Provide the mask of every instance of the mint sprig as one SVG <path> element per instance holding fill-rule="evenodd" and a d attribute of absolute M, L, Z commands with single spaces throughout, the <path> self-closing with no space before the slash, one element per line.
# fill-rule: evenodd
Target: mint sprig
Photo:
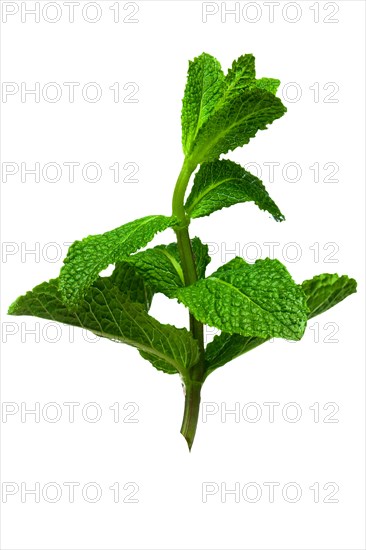
<path fill-rule="evenodd" d="M 237 58 L 225 75 L 218 60 L 205 52 L 190 62 L 181 116 L 184 159 L 174 190 L 171 216 L 153 215 L 130 222 L 100 235 L 91 235 L 71 245 L 58 278 L 42 283 L 16 300 L 9 308 L 9 314 L 40 317 L 83 328 L 110 340 L 131 345 L 157 369 L 169 374 L 179 374 L 184 386 L 185 404 L 181 431 L 191 449 L 196 431 L 202 386 L 207 377 L 218 368 L 261 345 L 273 337 L 300 340 L 306 328 L 307 320 L 326 311 L 356 291 L 356 281 L 346 275 L 322 274 L 297 285 L 284 265 L 277 260 L 266 258 L 250 264 L 238 256 L 206 277 L 206 269 L 210 261 L 207 247 L 198 237 L 190 238 L 189 227 L 191 219 L 206 216 L 235 204 L 252 202 L 279 222 L 285 218 L 261 181 L 238 164 L 219 156 L 245 144 L 287 111 L 276 94 L 280 81 L 274 78 L 256 78 L 254 55 L 247 54 Z M 161 293 L 184 304 L 189 310 L 190 330 L 160 323 L 148 313 L 155 293 Z M 156 234 L 171 227 L 176 235 L 176 242 L 142 250 Z M 204 323 L 222 331 L 205 348 L 203 338 Z M 110 277 L 100 277 L 99 273 L 112 264 L 116 267 Z M 198 166 L 191 192 L 186 199 L 187 185 Z"/>

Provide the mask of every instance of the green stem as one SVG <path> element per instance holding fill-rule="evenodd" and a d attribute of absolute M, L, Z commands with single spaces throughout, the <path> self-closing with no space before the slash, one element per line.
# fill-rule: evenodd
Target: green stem
<path fill-rule="evenodd" d="M 186 286 L 193 284 L 197 281 L 197 274 L 188 229 L 188 227 L 180 229 L 176 229 L 177 242 L 183 270 L 184 280 Z M 198 342 L 200 353 L 201 356 L 204 350 L 203 337 L 203 325 L 196 320 L 192 314 L 189 315 L 190 321 L 190 329 L 194 337 Z"/>
<path fill-rule="evenodd" d="M 178 225 L 174 228 L 177 238 L 177 242 L 184 278 L 184 282 L 186 286 L 193 284 L 197 281 L 197 272 L 188 229 L 190 223 L 190 219 L 186 214 L 184 207 L 184 199 L 189 180 L 196 166 L 185 159 L 174 190 L 172 206 L 173 214 L 179 221 Z M 190 329 L 194 338 L 198 341 L 199 359 L 196 364 L 192 366 L 184 380 L 186 393 L 184 415 L 181 431 L 187 442 L 190 450 L 193 443 L 197 425 L 200 400 L 200 390 L 203 382 L 204 372 L 204 350 L 203 325 L 199 322 L 190 313 Z"/>
<path fill-rule="evenodd" d="M 191 163 L 187 158 L 185 158 L 179 175 L 174 189 L 172 205 L 173 214 L 178 218 L 181 223 L 180 225 L 188 227 L 189 223 L 189 219 L 186 215 L 184 207 L 184 200 L 185 194 L 191 175 L 195 169 L 197 165 Z"/>
<path fill-rule="evenodd" d="M 188 230 L 190 220 L 185 211 L 184 206 L 184 200 L 185 194 L 191 175 L 195 168 L 195 165 L 190 163 L 187 159 L 185 159 L 174 190 L 172 206 L 173 214 L 179 220 L 179 224 L 175 227 L 175 231 L 177 238 L 177 243 L 183 271 L 185 285 L 189 285 L 194 284 L 197 280 L 197 275 L 195 262 Z M 190 313 L 190 329 L 194 337 L 198 342 L 200 353 L 200 362 L 202 365 L 204 348 L 203 339 L 203 325 L 200 323 Z"/>
<path fill-rule="evenodd" d="M 201 386 L 202 388 L 202 382 L 195 382 L 191 381 L 185 384 L 185 404 L 183 420 L 181 428 L 181 433 L 185 438 L 190 451 L 191 449 L 195 435 L 197 426 L 199 411 Z"/>

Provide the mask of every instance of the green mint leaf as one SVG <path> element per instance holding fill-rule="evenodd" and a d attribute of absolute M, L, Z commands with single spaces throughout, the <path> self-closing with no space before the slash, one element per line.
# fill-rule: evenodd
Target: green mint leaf
<path fill-rule="evenodd" d="M 75 306 L 80 300 L 89 286 L 95 281 L 101 271 L 105 269 L 110 265 L 121 261 L 137 250 L 144 247 L 148 242 L 152 240 L 156 233 L 174 225 L 176 222 L 175 218 L 158 215 L 152 215 L 130 222 L 118 228 L 103 234 L 89 236 L 80 241 L 75 241 L 69 249 L 59 276 L 60 289 L 63 301 L 70 306 Z"/>
<path fill-rule="evenodd" d="M 55 279 L 42 283 L 16 300 L 9 308 L 9 315 L 30 315 L 84 328 L 99 336 L 134 346 L 145 356 L 151 358 L 155 367 L 168 373 L 183 373 L 198 360 L 198 348 L 197 343 L 186 329 L 179 329 L 173 326 L 161 324 L 147 313 L 144 304 L 130 302 L 119 288 L 109 277 L 97 279 L 87 291 L 82 301 L 75 310 L 71 311 L 64 305 L 58 286 L 59 281 Z"/>
<path fill-rule="evenodd" d="M 266 77 L 256 80 L 255 85 L 257 88 L 266 90 L 275 95 L 280 85 L 280 80 L 277 79 L 267 78 L 264 78 Z"/>
<path fill-rule="evenodd" d="M 267 338 L 252 337 L 248 337 L 237 334 L 220 333 L 222 334 L 215 336 L 213 340 L 207 346 L 205 354 L 206 368 L 206 377 L 215 369 L 222 366 L 243 354 L 257 347 L 268 340 Z"/>
<path fill-rule="evenodd" d="M 306 297 L 308 309 L 308 320 L 330 309 L 350 295 L 356 292 L 357 284 L 355 280 L 345 275 L 339 276 L 336 274 L 322 274 L 303 282 L 301 287 Z M 237 334 L 231 334 L 222 333 L 214 337 L 213 341 L 208 344 L 205 352 L 206 370 L 206 377 L 215 369 L 222 366 L 232 360 L 266 342 L 268 338 L 247 337 Z"/>
<path fill-rule="evenodd" d="M 154 292 L 151 288 L 133 266 L 125 262 L 117 264 L 113 272 L 109 278 L 112 283 L 117 286 L 122 293 L 123 293 L 128 301 L 141 303 L 145 306 L 146 312 L 150 309 Z"/>
<path fill-rule="evenodd" d="M 184 286 L 184 275 L 178 248 L 176 243 L 172 243 L 168 245 L 160 245 L 135 254 L 130 256 L 126 261 L 130 264 L 143 276 L 144 280 L 156 292 L 161 292 L 170 298 L 174 298 L 177 290 Z M 196 264 L 197 271 L 197 275 L 199 279 L 204 277 L 206 268 L 210 260 L 208 253 L 208 246 L 203 244 L 197 237 L 191 240 L 191 245 Z"/>
<path fill-rule="evenodd" d="M 280 83 L 279 79 L 267 78 L 256 79 L 255 62 L 255 57 L 251 54 L 244 54 L 234 61 L 225 78 L 225 89 L 220 98 L 216 104 L 216 110 L 222 107 L 224 103 L 229 101 L 239 94 L 245 89 L 252 89 L 257 88 L 266 90 L 275 95 Z"/>
<path fill-rule="evenodd" d="M 305 330 L 307 319 L 307 309 L 305 296 L 300 286 L 295 283 L 283 264 L 276 260 L 267 259 L 263 260 L 258 260 L 253 264 L 248 264 L 241 257 L 236 257 L 207 278 L 187 287 L 181 289 L 177 292 L 177 296 L 182 303 L 187 306 L 197 320 L 231 334 L 236 333 L 245 336 L 255 336 L 263 338 L 272 337 L 280 337 L 295 340 L 300 340 Z"/>
<path fill-rule="evenodd" d="M 139 351 L 140 355 L 146 360 L 150 362 L 157 370 L 165 372 L 167 374 L 175 374 L 179 373 L 184 374 L 185 372 L 183 364 L 181 366 L 172 364 L 165 359 L 155 354 L 140 350 Z M 175 332 L 171 333 L 173 348 L 174 346 L 174 338 L 179 338 L 177 337 L 184 336 L 183 345 L 179 344 L 179 349 L 180 361 L 185 360 L 186 356 L 185 354 L 190 352 L 190 345 L 189 338 L 186 336 L 189 335 L 188 330 L 185 334 L 181 333 L 181 336 Z M 176 327 L 169 325 L 161 325 L 164 327 L 169 327 L 176 330 L 180 330 L 184 331 L 187 329 L 177 329 Z M 165 338 L 169 338 L 170 335 L 168 329 L 165 334 Z M 185 348 L 184 339 L 187 345 Z M 166 345 L 168 340 L 165 340 Z M 191 338 L 192 342 L 194 340 Z"/>
<path fill-rule="evenodd" d="M 195 218 L 206 216 L 217 210 L 239 203 L 252 201 L 262 210 L 268 211 L 272 215 L 276 221 L 283 221 L 284 217 L 274 202 L 270 197 L 263 184 L 259 179 L 248 172 L 241 166 L 229 160 L 224 159 L 202 164 L 194 179 L 194 184 L 185 205 L 186 212 L 190 217 Z"/>
<path fill-rule="evenodd" d="M 199 131 L 192 147 L 192 160 L 198 164 L 216 159 L 221 155 L 246 144 L 255 136 L 258 130 L 264 130 L 275 120 L 283 116 L 287 109 L 278 98 L 271 93 L 262 89 L 254 88 L 244 90 L 214 112 Z"/>
<path fill-rule="evenodd" d="M 326 311 L 340 302 L 350 295 L 356 292 L 357 286 L 357 282 L 353 279 L 345 275 L 339 276 L 336 274 L 322 274 L 313 277 L 312 279 L 304 281 L 301 286 L 306 296 L 308 305 L 310 312 L 308 317 L 309 319 Z"/>
<path fill-rule="evenodd" d="M 207 54 L 202 54 L 190 64 L 187 84 L 183 101 L 182 121 L 183 135 L 183 147 L 185 155 L 191 157 L 193 164 L 200 164 L 217 158 L 222 154 L 248 143 L 258 130 L 263 130 L 276 119 L 281 117 L 287 110 L 275 94 L 280 82 L 276 79 L 264 78 L 256 80 L 255 75 L 255 57 L 251 54 L 247 54 L 234 61 L 225 78 L 219 62 Z"/>
<path fill-rule="evenodd" d="M 176 289 L 184 285 L 184 278 L 176 243 L 166 245 L 160 245 L 135 254 L 130 256 L 127 261 L 143 276 L 146 282 L 153 288 L 155 292 L 161 292 L 169 297 L 173 297 Z"/>
<path fill-rule="evenodd" d="M 220 96 L 224 86 L 225 77 L 219 62 L 209 54 L 204 53 L 189 63 L 188 77 L 183 100 L 182 113 L 181 119 L 182 125 L 182 141 L 184 154 L 188 155 L 198 131 L 214 110 L 217 101 Z"/>
<path fill-rule="evenodd" d="M 223 101 L 226 101 L 241 92 L 244 88 L 248 88 L 255 85 L 255 57 L 251 54 L 246 54 L 241 56 L 233 62 L 232 66 L 228 71 L 225 81 L 226 87 Z"/>
<path fill-rule="evenodd" d="M 266 90 L 275 95 L 280 84 L 279 79 L 265 78 L 256 79 L 255 66 L 255 57 L 251 54 L 245 54 L 233 62 L 232 66 L 229 70 L 225 80 L 226 84 L 226 89 L 220 102 L 226 101 L 231 97 L 233 97 L 246 88 L 250 89 L 257 88 Z"/>
<path fill-rule="evenodd" d="M 208 252 L 208 245 L 202 243 L 198 237 L 194 237 L 191 241 L 191 244 L 196 267 L 197 277 L 199 279 L 205 278 L 206 271 L 207 265 L 211 262 L 211 258 Z"/>

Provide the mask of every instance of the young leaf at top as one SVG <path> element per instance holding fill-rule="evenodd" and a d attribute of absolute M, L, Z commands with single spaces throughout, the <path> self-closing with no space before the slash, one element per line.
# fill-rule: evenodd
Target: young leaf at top
<path fill-rule="evenodd" d="M 144 247 L 153 238 L 156 233 L 173 226 L 176 222 L 175 218 L 158 215 L 152 215 L 130 222 L 120 227 L 102 234 L 89 236 L 80 241 L 75 241 L 69 249 L 59 276 L 59 282 L 62 298 L 66 305 L 75 306 L 80 300 L 89 286 L 95 281 L 101 271 L 105 269 L 110 265 L 121 261 L 137 250 Z"/>
<path fill-rule="evenodd" d="M 336 274 L 322 274 L 316 276 L 312 279 L 304 281 L 301 286 L 306 298 L 308 309 L 308 320 L 326 311 L 342 301 L 350 295 L 356 292 L 357 282 L 345 275 L 339 276 Z M 213 341 L 208 344 L 205 352 L 206 370 L 206 377 L 215 369 L 222 366 L 232 360 L 266 342 L 269 338 L 246 337 L 238 334 L 231 334 L 222 333 L 214 337 Z"/>
<path fill-rule="evenodd" d="M 183 101 L 182 122 L 183 147 L 186 157 L 190 157 L 193 165 L 217 159 L 220 155 L 248 143 L 258 130 L 263 130 L 276 119 L 281 117 L 287 110 L 279 99 L 274 95 L 279 84 L 279 80 L 266 78 L 255 79 L 255 57 L 251 54 L 244 55 L 234 62 L 225 77 L 217 60 L 207 54 L 203 54 L 190 64 L 187 84 Z"/>
<path fill-rule="evenodd" d="M 134 346 L 159 369 L 171 374 L 179 372 L 183 373 L 198 360 L 198 345 L 186 329 L 179 329 L 170 325 L 163 325 L 146 313 L 146 304 L 130 302 L 127 297 L 109 277 L 99 278 L 88 289 L 81 303 L 71 312 L 62 301 L 57 279 L 42 283 L 16 300 L 9 308 L 9 315 L 31 315 L 87 329 L 97 335 Z"/>
<path fill-rule="evenodd" d="M 255 57 L 251 54 L 246 54 L 241 56 L 236 60 L 233 61 L 232 66 L 228 71 L 225 80 L 225 91 L 221 98 L 221 102 L 227 101 L 236 95 L 241 93 L 244 88 L 250 88 L 254 86 L 256 81 L 255 64 Z"/>
<path fill-rule="evenodd" d="M 225 78 L 219 62 L 215 58 L 208 54 L 202 53 L 199 57 L 195 58 L 193 62 L 189 62 L 188 77 L 183 100 L 182 113 L 181 119 L 182 125 L 182 137 L 183 151 L 187 155 L 196 136 L 198 131 L 213 111 L 224 86 L 224 82 Z"/>
<path fill-rule="evenodd" d="M 287 110 L 279 98 L 264 89 L 254 88 L 252 89 L 243 89 L 241 93 L 236 95 L 213 113 L 199 131 L 192 147 L 191 154 L 192 161 L 197 164 L 217 159 L 221 155 L 246 144 L 255 136 L 258 130 L 266 130 L 267 126 L 282 116 Z"/>
<path fill-rule="evenodd" d="M 270 197 L 263 184 L 259 179 L 248 172 L 241 166 L 229 160 L 224 159 L 202 164 L 194 179 L 194 184 L 185 205 L 186 213 L 192 218 L 196 218 L 209 215 L 213 212 L 238 203 L 252 201 L 262 210 L 268 211 L 272 215 L 276 221 L 281 221 L 285 218 L 274 202 Z"/>
<path fill-rule="evenodd" d="M 241 257 L 236 257 L 207 278 L 179 290 L 176 295 L 182 303 L 187 306 L 196 319 L 202 323 L 210 325 L 230 334 L 235 333 L 245 336 L 255 336 L 263 338 L 272 337 L 280 337 L 295 340 L 300 340 L 305 330 L 307 319 L 307 309 L 305 296 L 299 285 L 294 282 L 284 265 L 277 260 L 266 259 L 257 261 L 253 264 L 248 264 Z"/>
<path fill-rule="evenodd" d="M 160 292 L 173 299 L 177 290 L 184 286 L 184 276 L 178 249 L 176 242 L 168 245 L 160 245 L 132 255 L 125 261 L 131 264 L 140 273 L 155 292 Z M 203 244 L 198 237 L 194 237 L 191 242 L 192 249 L 196 265 L 198 279 L 204 278 L 206 268 L 211 259 L 208 254 L 208 246 Z"/>
<path fill-rule="evenodd" d="M 221 96 L 216 104 L 216 109 L 218 109 L 225 103 L 227 103 L 236 96 L 240 94 L 245 89 L 252 89 L 257 88 L 266 90 L 275 95 L 280 83 L 279 79 L 267 78 L 256 79 L 255 62 L 255 57 L 251 54 L 244 54 L 234 61 L 226 76 L 225 81 L 226 86 Z"/>

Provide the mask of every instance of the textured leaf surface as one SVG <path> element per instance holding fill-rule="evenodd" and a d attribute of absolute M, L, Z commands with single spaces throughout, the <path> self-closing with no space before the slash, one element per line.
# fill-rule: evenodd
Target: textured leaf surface
<path fill-rule="evenodd" d="M 243 354 L 255 348 L 268 340 L 268 338 L 250 337 L 243 336 L 239 334 L 232 334 L 222 333 L 214 337 L 213 341 L 207 345 L 205 356 L 206 366 L 206 376 L 217 368 L 222 366 Z"/>
<path fill-rule="evenodd" d="M 140 248 L 144 247 L 153 238 L 156 233 L 174 225 L 175 218 L 157 215 L 155 216 L 148 216 L 128 223 L 118 228 L 103 234 L 89 236 L 81 241 L 75 241 L 70 247 L 59 276 L 59 283 L 63 301 L 69 305 L 76 305 L 83 296 L 86 290 L 96 279 L 101 271 L 105 269 L 110 265 L 121 261 Z"/>
<path fill-rule="evenodd" d="M 307 303 L 310 310 L 309 319 L 324 312 L 342 301 L 350 295 L 356 292 L 357 286 L 355 279 L 350 278 L 346 275 L 340 276 L 336 274 L 321 274 L 303 282 L 301 286 L 307 298 Z"/>
<path fill-rule="evenodd" d="M 148 286 L 143 278 L 136 270 L 133 266 L 124 262 L 116 265 L 116 266 L 112 274 L 109 278 L 112 283 L 117 286 L 119 290 L 123 293 L 128 301 L 142 303 L 145 307 L 146 311 L 149 311 L 152 302 L 153 294 L 153 290 Z"/>
<path fill-rule="evenodd" d="M 196 218 L 208 215 L 217 210 L 239 203 L 251 201 L 255 203 L 260 209 L 268 211 L 277 221 L 283 221 L 284 217 L 274 202 L 270 197 L 263 184 L 259 179 L 248 172 L 241 166 L 229 160 L 224 159 L 202 164 L 195 177 L 194 184 L 185 206 L 187 212 L 190 217 Z"/>
<path fill-rule="evenodd" d="M 177 245 L 175 242 L 168 245 L 162 245 L 140 252 L 129 257 L 126 261 L 135 267 L 135 268 L 143 277 L 146 282 L 153 288 L 155 292 L 160 292 L 171 298 L 175 296 L 176 290 L 184 286 L 184 277 Z M 196 262 L 198 279 L 205 277 L 205 270 L 210 260 L 208 253 L 208 246 L 203 244 L 198 237 L 191 240 L 192 248 Z"/>
<path fill-rule="evenodd" d="M 224 96 L 222 101 L 227 101 L 239 93 L 245 88 L 251 87 L 255 85 L 255 57 L 251 54 L 246 54 L 241 56 L 233 62 L 232 66 L 228 71 L 225 81 L 226 86 Z"/>
<path fill-rule="evenodd" d="M 184 285 L 183 273 L 176 244 L 174 243 L 168 245 L 161 245 L 135 254 L 129 257 L 127 261 L 142 275 L 155 292 L 161 292 L 169 297 L 173 297 L 175 290 Z"/>
<path fill-rule="evenodd" d="M 209 256 L 208 249 L 208 245 L 202 243 L 198 237 L 194 237 L 191 241 L 192 248 L 196 266 L 197 274 L 198 279 L 203 279 L 206 273 L 206 269 L 208 265 L 211 261 L 211 257 Z"/>
<path fill-rule="evenodd" d="M 264 89 L 255 88 L 251 89 L 244 89 L 214 111 L 198 132 L 192 148 L 192 159 L 199 164 L 218 158 L 219 156 L 247 143 L 255 136 L 258 130 L 265 130 L 269 124 L 282 116 L 287 110 L 279 98 Z"/>
<path fill-rule="evenodd" d="M 220 108 L 223 104 L 238 95 L 245 89 L 252 89 L 256 88 L 263 89 L 275 94 L 280 84 L 279 79 L 265 78 L 256 79 L 255 62 L 255 57 L 251 54 L 246 54 L 241 56 L 233 62 L 232 66 L 229 70 L 225 79 L 225 89 L 216 105 L 216 109 Z"/>
<path fill-rule="evenodd" d="M 71 312 L 62 302 L 57 279 L 42 283 L 16 300 L 9 308 L 9 315 L 29 315 L 49 319 L 90 330 L 94 334 L 131 345 L 139 349 L 145 358 L 149 358 L 156 367 L 168 373 L 184 372 L 192 364 L 198 360 L 198 345 L 186 329 L 178 329 L 173 326 L 161 324 L 147 313 L 145 304 L 135 303 L 128 301 L 117 285 L 108 278 L 99 278 L 88 290 L 83 300 L 79 305 L 77 309 Z"/>
<path fill-rule="evenodd" d="M 275 94 L 280 83 L 278 79 L 267 78 L 255 79 L 255 57 L 251 54 L 243 55 L 234 61 L 226 76 L 222 72 L 219 62 L 213 57 L 204 53 L 189 64 L 188 78 L 183 100 L 182 119 L 182 135 L 183 149 L 186 156 L 190 156 L 194 163 L 198 164 L 216 159 L 222 154 L 248 143 L 258 130 L 263 130 L 276 119 L 282 116 L 287 111 Z"/>
<path fill-rule="evenodd" d="M 263 89 L 274 94 L 276 94 L 277 90 L 280 85 L 280 80 L 271 78 L 264 78 L 266 77 L 256 80 L 255 86 L 260 89 Z"/>
<path fill-rule="evenodd" d="M 345 275 L 339 276 L 336 274 L 324 274 L 316 276 L 312 279 L 304 281 L 301 286 L 306 296 L 308 309 L 308 320 L 326 311 L 334 306 L 356 291 L 357 284 L 355 280 Z M 222 366 L 232 360 L 266 342 L 268 338 L 247 337 L 236 334 L 231 334 L 222 333 L 216 337 L 207 345 L 205 357 L 206 361 L 206 376 L 217 368 Z"/>
<path fill-rule="evenodd" d="M 177 294 L 179 300 L 185 304 L 198 321 L 218 328 L 223 331 L 231 334 L 236 333 L 244 336 L 271 337 L 279 337 L 298 340 L 302 337 L 306 326 L 307 316 L 307 309 L 304 292 L 293 280 L 285 267 L 277 260 L 266 259 L 257 261 L 253 264 L 248 264 L 241 258 L 237 257 L 220 268 L 213 274 L 206 279 L 197 282 L 193 285 L 180 289 Z"/>
<path fill-rule="evenodd" d="M 225 78 L 219 62 L 209 54 L 204 53 L 189 63 L 188 77 L 183 100 L 182 113 L 182 141 L 184 154 L 188 154 L 198 131 L 204 122 L 208 119 L 214 108 L 224 86 L 224 82 Z"/>

